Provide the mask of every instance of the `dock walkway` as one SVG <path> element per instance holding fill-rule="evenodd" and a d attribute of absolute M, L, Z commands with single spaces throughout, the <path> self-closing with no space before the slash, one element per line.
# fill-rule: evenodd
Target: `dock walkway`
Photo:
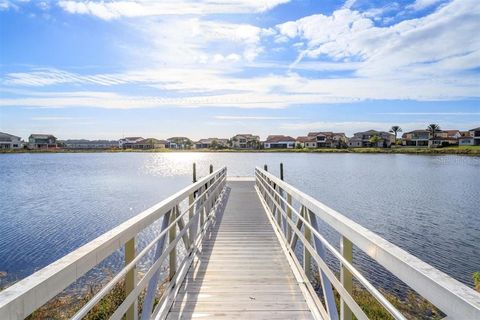
<path fill-rule="evenodd" d="M 230 188 L 230 194 L 224 213 L 219 217 L 210 234 L 204 239 L 201 253 L 192 265 L 169 313 L 168 319 L 190 319 L 198 317 L 212 319 L 312 319 L 312 315 L 283 250 L 256 192 L 253 181 L 229 181 L 226 186 Z"/>

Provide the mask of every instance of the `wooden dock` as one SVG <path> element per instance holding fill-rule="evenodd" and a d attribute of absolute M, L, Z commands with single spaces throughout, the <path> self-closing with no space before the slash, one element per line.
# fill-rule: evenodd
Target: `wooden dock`
<path fill-rule="evenodd" d="M 225 212 L 217 218 L 216 224 L 209 235 L 204 239 L 201 252 L 192 265 L 173 304 L 167 319 L 190 319 L 194 318 L 217 319 L 313 319 L 312 314 L 296 278 L 264 209 L 254 188 L 254 180 L 250 181 L 228 181 L 227 186 L 231 189 Z"/>
<path fill-rule="evenodd" d="M 108 318 L 112 320 L 215 319 L 275 319 L 368 320 L 368 316 L 353 297 L 354 278 L 394 320 L 408 319 L 353 264 L 354 251 L 360 250 L 433 304 L 451 319 L 480 319 L 480 294 L 424 262 L 284 181 L 264 169 L 256 168 L 253 177 L 227 177 L 227 168 L 223 167 L 215 171 L 210 166 L 210 174 L 197 180 L 194 175 L 193 183 L 28 277 L 0 292 L 0 320 L 19 320 L 27 317 L 113 254 L 124 251 L 124 267 L 110 279 L 72 316 L 72 320 L 82 320 L 115 288 L 123 282 L 126 296 Z M 150 242 L 144 246 L 137 246 L 143 232 L 156 221 L 161 225 Z M 340 235 L 340 250 L 324 237 L 323 230 L 327 225 Z M 147 254 L 152 254 L 153 260 L 147 271 L 139 272 L 138 267 Z M 336 259 L 340 266 L 339 276 L 327 263 L 327 254 Z"/>

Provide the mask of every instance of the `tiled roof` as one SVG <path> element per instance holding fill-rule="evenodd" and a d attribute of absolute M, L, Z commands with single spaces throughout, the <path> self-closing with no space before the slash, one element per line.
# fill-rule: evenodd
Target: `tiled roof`
<path fill-rule="evenodd" d="M 269 143 L 274 142 L 291 141 L 293 142 L 296 141 L 293 137 L 289 136 L 279 135 L 272 135 L 268 136 L 266 141 L 265 142 Z"/>
<path fill-rule="evenodd" d="M 315 138 L 313 137 L 304 136 L 300 136 L 298 137 L 297 137 L 296 141 L 303 143 L 306 142 L 315 142 Z"/>

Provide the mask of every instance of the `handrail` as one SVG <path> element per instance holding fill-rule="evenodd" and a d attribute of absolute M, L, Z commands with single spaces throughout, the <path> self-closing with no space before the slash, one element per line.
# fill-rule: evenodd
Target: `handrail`
<path fill-rule="evenodd" d="M 361 274 L 351 263 L 351 244 L 355 245 L 397 277 L 432 303 L 446 314 L 449 319 L 480 319 L 480 294 L 468 287 L 410 254 L 306 194 L 264 170 L 256 167 L 255 172 L 257 191 L 262 201 L 266 204 L 270 214 L 276 218 L 277 229 L 289 234 L 293 231 L 289 241 L 294 244 L 297 238 L 302 241 L 310 256 L 316 261 L 322 274 L 330 272 L 323 267 L 328 267 L 316 252 L 307 236 L 305 229 L 311 234 L 319 245 L 324 246 L 341 262 L 342 277 L 340 286 L 351 289 L 351 278 L 344 277 L 344 273 L 352 275 L 391 313 L 394 318 L 399 319 L 403 317 Z M 338 252 L 321 234 L 317 228 L 316 218 L 323 220 L 340 234 L 343 247 L 342 252 Z M 349 306 L 349 297 L 342 297 L 343 288 L 338 288 L 339 281 L 335 279 L 331 283 L 341 295 L 341 319 L 352 319 L 348 316 L 350 307 L 356 310 L 356 306 Z M 299 211 L 292 205 L 292 199 L 303 208 Z M 297 218 L 294 222 L 291 213 Z M 302 224 L 304 228 L 302 233 Z"/>
<path fill-rule="evenodd" d="M 207 220 L 200 227 L 201 231 L 212 216 L 211 212 L 217 209 L 219 200 L 223 197 L 226 181 L 226 167 L 223 167 L 187 187 L 100 236 L 90 242 L 1 292 L 0 293 L 0 319 L 12 320 L 17 319 L 23 319 L 55 296 L 107 257 L 125 245 L 125 267 L 93 298 L 97 302 L 123 277 L 134 287 L 127 289 L 127 295 L 135 289 L 135 267 L 140 258 L 156 245 L 161 245 L 159 240 L 169 234 L 176 234 L 177 225 L 180 230 L 178 236 L 170 238 L 173 249 L 168 252 L 171 260 L 175 257 L 176 245 L 182 237 L 187 251 L 194 241 L 188 242 L 187 229 L 191 236 L 197 239 L 199 234 L 193 234 L 198 224 L 206 216 Z M 135 237 L 140 232 L 162 217 L 169 220 L 168 226 L 135 257 Z M 188 198 L 189 204 L 186 210 L 179 214 L 179 204 Z M 96 304 L 90 303 L 87 308 L 82 308 L 77 315 L 81 315 Z M 187 223 L 183 225 L 183 220 L 187 212 L 191 213 Z M 129 248 L 133 248 L 133 257 L 127 257 Z M 156 260 L 150 269 L 161 264 Z M 174 275 L 177 270 L 170 270 L 170 275 Z M 171 266 L 176 266 L 176 261 L 171 261 Z M 166 255 L 162 254 L 163 260 Z"/>

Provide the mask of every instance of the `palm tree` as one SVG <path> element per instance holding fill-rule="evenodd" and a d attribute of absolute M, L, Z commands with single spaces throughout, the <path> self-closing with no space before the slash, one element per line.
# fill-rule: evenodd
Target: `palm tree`
<path fill-rule="evenodd" d="M 381 140 L 379 136 L 375 135 L 373 136 L 369 139 L 369 141 L 371 144 L 371 145 L 376 147 L 377 145 L 378 147 L 378 142 L 382 141 Z"/>
<path fill-rule="evenodd" d="M 392 126 L 390 130 L 390 132 L 394 134 L 395 136 L 395 146 L 397 143 L 397 134 L 398 132 L 402 132 L 402 131 L 401 127 L 397 126 Z"/>
<path fill-rule="evenodd" d="M 428 130 L 434 140 L 435 137 L 435 134 L 441 130 L 439 125 L 437 124 L 429 124 L 428 128 L 427 126 L 427 132 Z M 433 146 L 433 142 L 432 140 L 432 144 Z"/>

